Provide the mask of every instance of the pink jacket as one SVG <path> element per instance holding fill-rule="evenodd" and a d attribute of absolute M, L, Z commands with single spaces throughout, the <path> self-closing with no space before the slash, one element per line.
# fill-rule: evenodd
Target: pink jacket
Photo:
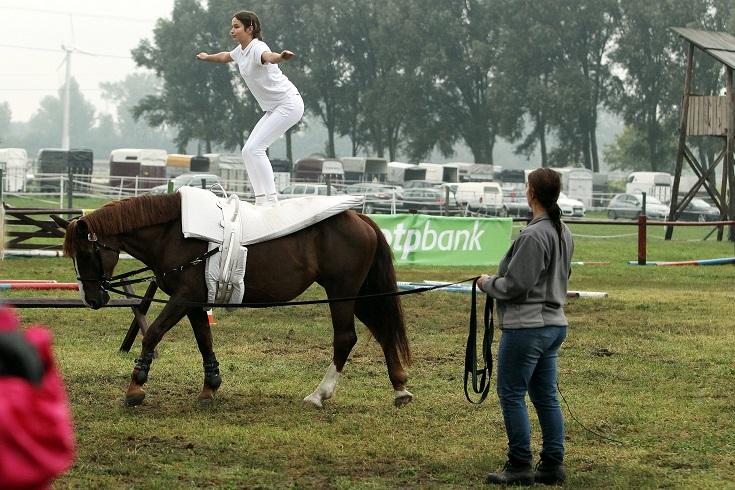
<path fill-rule="evenodd" d="M 44 374 L 40 385 L 33 385 L 23 378 L 12 376 L 0 376 L 0 489 L 28 489 L 47 488 L 54 478 L 66 471 L 73 463 L 75 447 L 72 422 L 69 406 L 62 379 L 56 367 L 52 352 L 52 333 L 43 327 L 31 327 L 24 332 L 25 340 L 36 348 L 44 365 Z M 0 333 L 15 330 L 19 320 L 11 309 L 0 307 Z"/>

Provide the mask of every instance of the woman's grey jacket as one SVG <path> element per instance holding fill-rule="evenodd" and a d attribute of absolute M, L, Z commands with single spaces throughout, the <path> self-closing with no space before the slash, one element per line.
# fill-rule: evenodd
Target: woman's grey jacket
<path fill-rule="evenodd" d="M 568 322 L 563 310 L 566 299 L 568 279 L 571 272 L 571 259 L 574 247 L 571 233 L 566 226 L 562 224 L 562 243 L 560 248 L 558 234 L 551 220 L 545 213 L 534 218 L 520 234 L 499 264 L 498 274 L 493 276 L 485 283 L 483 290 L 490 296 L 497 300 L 497 310 L 501 328 L 506 329 L 533 328 L 547 326 L 567 326 Z"/>

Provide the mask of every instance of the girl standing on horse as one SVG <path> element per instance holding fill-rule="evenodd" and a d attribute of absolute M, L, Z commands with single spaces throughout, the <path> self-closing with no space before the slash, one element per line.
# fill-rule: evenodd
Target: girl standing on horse
<path fill-rule="evenodd" d="M 498 353 L 497 388 L 508 440 L 507 463 L 502 471 L 488 475 L 485 483 L 506 485 L 559 484 L 566 479 L 564 464 L 564 422 L 557 396 L 557 361 L 559 349 L 567 334 L 568 322 L 563 310 L 571 267 L 571 259 L 574 247 L 570 230 L 561 222 L 561 211 L 557 203 L 561 187 L 560 175 L 549 168 L 539 168 L 529 174 L 526 196 L 533 213 L 533 218 L 515 241 L 500 263 L 497 275 L 480 277 L 477 283 L 480 288 L 497 301 L 499 318 L 502 331 Z M 539 463 L 534 473 L 530 443 L 530 424 L 525 398 L 527 392 L 537 412 L 543 443 Z"/>
<path fill-rule="evenodd" d="M 273 206 L 277 204 L 277 194 L 272 167 L 266 152 L 267 148 L 302 118 L 304 110 L 304 103 L 296 87 L 281 71 L 277 64 L 294 56 L 293 52 L 285 50 L 279 53 L 271 52 L 267 44 L 262 40 L 261 23 L 257 15 L 249 11 L 241 11 L 232 16 L 230 33 L 233 39 L 239 43 L 232 51 L 213 54 L 201 52 L 196 56 L 199 60 L 223 63 L 236 62 L 240 73 L 265 114 L 252 130 L 242 150 L 242 155 L 256 199 L 256 205 Z"/>

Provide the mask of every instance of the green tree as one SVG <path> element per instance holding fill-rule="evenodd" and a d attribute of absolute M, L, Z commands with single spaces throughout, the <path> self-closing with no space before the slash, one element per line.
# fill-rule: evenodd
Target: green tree
<path fill-rule="evenodd" d="M 516 147 L 516 153 L 528 156 L 539 150 L 542 166 L 549 166 L 549 134 L 552 128 L 550 121 L 557 110 L 555 106 L 558 100 L 554 71 L 562 56 L 560 47 L 558 29 L 560 22 L 558 9 L 539 9 L 537 4 L 528 0 L 503 0 L 501 9 L 503 26 L 500 42 L 503 46 L 507 46 L 499 60 L 500 69 L 508 79 L 514 82 L 505 93 L 506 99 L 511 100 L 510 109 L 505 113 L 508 120 L 513 121 L 507 134 L 511 141 L 520 141 Z M 530 129 L 524 136 L 526 121 Z"/>
<path fill-rule="evenodd" d="M 229 148 L 242 144 L 244 128 L 254 126 L 256 118 L 255 103 L 248 98 L 243 84 L 235 84 L 234 69 L 226 65 L 207 63 L 196 60 L 194 55 L 201 51 L 217 52 L 231 49 L 232 41 L 224 42 L 229 28 L 230 14 L 222 15 L 222 5 L 210 2 L 208 7 L 214 10 L 206 10 L 195 0 L 177 0 L 170 19 L 159 19 L 155 28 L 153 40 L 142 40 L 132 53 L 137 65 L 152 69 L 163 82 L 161 93 L 146 96 L 135 106 L 133 113 L 136 118 L 143 117 L 153 127 L 167 126 L 176 130 L 175 141 L 181 152 L 192 139 L 204 142 L 207 151 L 211 151 L 214 143 L 219 143 Z"/>
<path fill-rule="evenodd" d="M 321 0 L 311 4 L 314 10 L 307 18 L 314 19 L 307 23 L 316 30 L 307 36 L 315 41 L 310 48 L 312 53 L 306 71 L 307 98 L 317 94 L 319 107 L 311 107 L 313 112 L 320 115 L 331 135 L 333 126 L 338 134 L 350 137 L 353 156 L 361 148 L 394 160 L 406 144 L 404 133 L 410 108 L 415 106 L 416 84 L 414 68 L 417 64 L 411 49 L 412 37 L 410 27 L 419 23 L 422 19 L 413 19 L 411 11 L 404 4 L 382 0 L 370 3 L 353 0 L 341 1 Z M 388 41 L 398 33 L 402 34 L 400 48 Z M 307 105 L 314 103 L 307 100 Z"/>
<path fill-rule="evenodd" d="M 603 155 L 610 169 L 631 172 L 651 168 L 641 166 L 641 160 L 640 155 L 645 155 L 648 150 L 648 142 L 644 133 L 639 130 L 636 126 L 628 125 L 616 139 L 614 143 L 607 146 L 603 149 Z M 674 139 L 666 139 L 665 146 L 660 149 L 662 154 L 668 154 L 669 158 L 660 162 L 662 164 L 655 168 L 655 171 L 670 172 L 674 172 L 674 165 L 675 159 L 671 157 L 676 153 L 676 143 Z"/>
<path fill-rule="evenodd" d="M 340 119 L 344 113 L 344 105 L 341 100 L 344 92 L 344 72 L 349 68 L 349 64 L 345 59 L 344 46 L 345 26 L 335 20 L 344 8 L 343 2 L 335 0 L 298 1 L 288 0 L 276 0 L 270 3 L 269 16 L 269 24 L 274 26 L 274 42 L 295 52 L 297 57 L 280 67 L 295 84 L 303 96 L 307 112 L 316 116 L 327 132 L 327 140 L 325 144 L 325 156 L 335 157 L 335 140 Z M 270 46 L 277 51 L 280 47 Z"/>
<path fill-rule="evenodd" d="M 59 90 L 58 96 L 47 96 L 41 100 L 39 109 L 34 113 L 29 121 L 25 135 L 22 140 L 24 146 L 29 154 L 35 154 L 38 149 L 48 147 L 59 148 L 61 140 L 63 109 L 63 100 L 65 88 L 63 85 Z M 90 136 L 90 130 L 95 124 L 95 107 L 85 99 L 76 80 L 72 78 L 70 84 L 70 111 L 69 132 L 70 144 L 71 148 L 94 147 L 94 140 Z"/>
<path fill-rule="evenodd" d="M 110 114 L 102 114 L 97 117 L 95 126 L 89 129 L 88 137 L 91 144 L 86 146 L 92 148 L 95 155 L 99 155 L 103 158 L 109 155 L 113 149 L 121 147 L 119 143 L 120 140 L 117 126 L 113 118 Z"/>
<path fill-rule="evenodd" d="M 621 30 L 614 48 L 609 56 L 618 67 L 618 89 L 612 104 L 613 109 L 622 116 L 625 122 L 645 144 L 642 152 L 630 156 L 638 159 L 637 169 L 646 169 L 654 171 L 670 169 L 675 156 L 671 150 L 678 124 L 683 83 L 684 65 L 684 43 L 669 30 L 673 26 L 701 26 L 711 3 L 707 0 L 669 0 L 665 2 L 641 2 L 637 0 L 621 0 L 622 15 Z M 627 144 L 617 144 L 619 151 L 628 148 Z"/>
<path fill-rule="evenodd" d="M 502 130 L 502 121 L 506 100 L 503 91 L 502 78 L 497 69 L 498 62 L 501 51 L 500 36 L 501 26 L 496 17 L 496 10 L 502 6 L 500 2 L 489 0 L 434 0 L 419 21 L 426 24 L 432 36 L 424 41 L 431 45 L 422 60 L 422 73 L 431 77 L 437 89 L 443 92 L 446 97 L 436 109 L 444 123 L 440 126 L 448 142 L 462 140 L 470 149 L 476 162 L 493 163 L 493 150 L 497 136 Z"/>
<path fill-rule="evenodd" d="M 599 110 L 607 102 L 609 89 L 612 79 L 609 62 L 604 58 L 619 26 L 618 0 L 590 0 L 581 4 L 572 0 L 568 0 L 563 3 L 562 16 L 566 21 L 559 24 L 563 63 L 558 64 L 556 72 L 557 85 L 561 89 L 558 93 L 562 99 L 558 105 L 562 110 L 557 113 L 556 123 L 558 130 L 560 149 L 566 157 L 555 162 L 562 165 L 579 162 L 585 167 L 594 171 L 599 172 L 599 158 L 596 134 Z"/>
<path fill-rule="evenodd" d="M 420 69 L 419 45 L 421 40 L 417 36 L 416 26 L 420 25 L 426 17 L 426 10 L 411 8 L 411 5 L 389 0 L 381 0 L 372 3 L 372 9 L 368 12 L 356 8 L 355 26 L 360 22 L 366 22 L 374 27 L 363 31 L 358 46 L 364 46 L 364 57 L 360 51 L 354 51 L 351 59 L 355 67 L 355 76 L 358 80 L 357 86 L 365 84 L 361 92 L 361 126 L 368 137 L 371 148 L 379 156 L 387 155 L 390 160 L 397 160 L 399 152 L 406 150 L 406 129 L 409 124 L 419 124 L 412 112 L 422 103 L 421 90 L 431 80 L 422 80 Z M 387 41 L 400 31 L 400 48 Z M 360 19 L 366 13 L 368 18 Z"/>
<path fill-rule="evenodd" d="M 499 62 L 501 72 L 511 82 L 506 92 L 516 109 L 522 109 L 531 129 L 524 135 L 520 134 L 519 119 L 513 108 L 508 108 L 506 116 L 512 130 L 507 136 L 513 141 L 521 140 L 515 151 L 528 156 L 538 149 L 540 153 L 542 166 L 580 164 L 595 171 L 600 170 L 596 135 L 598 112 L 606 102 L 611 78 L 611 73 L 605 55 L 615 34 L 619 21 L 618 0 L 592 0 L 581 3 L 571 0 L 555 2 L 544 9 L 539 9 L 537 3 L 526 0 L 507 0 L 503 2 L 502 35 L 501 43 L 505 48 Z M 551 149 L 547 138 L 553 132 L 558 147 Z"/>
<path fill-rule="evenodd" d="M 114 128 L 117 138 L 116 147 L 169 148 L 173 138 L 169 135 L 165 124 L 158 128 L 152 128 L 145 121 L 134 118 L 133 108 L 146 96 L 158 94 L 161 90 L 161 82 L 153 73 L 138 72 L 126 76 L 122 81 L 114 82 L 107 82 L 100 84 L 103 98 L 115 104 L 117 116 L 115 121 Z M 102 125 L 98 121 L 98 126 Z"/>

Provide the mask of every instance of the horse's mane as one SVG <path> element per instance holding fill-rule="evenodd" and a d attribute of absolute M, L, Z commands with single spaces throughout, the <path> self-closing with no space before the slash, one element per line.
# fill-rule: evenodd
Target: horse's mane
<path fill-rule="evenodd" d="M 64 255 L 73 256 L 76 252 L 79 239 L 77 231 L 78 222 L 83 220 L 88 227 L 89 231 L 101 236 L 108 235 L 116 235 L 140 228 L 170 221 L 181 216 L 181 201 L 179 192 L 162 195 L 134 197 L 108 203 L 101 208 L 77 220 L 72 220 L 66 230 L 64 245 Z"/>

